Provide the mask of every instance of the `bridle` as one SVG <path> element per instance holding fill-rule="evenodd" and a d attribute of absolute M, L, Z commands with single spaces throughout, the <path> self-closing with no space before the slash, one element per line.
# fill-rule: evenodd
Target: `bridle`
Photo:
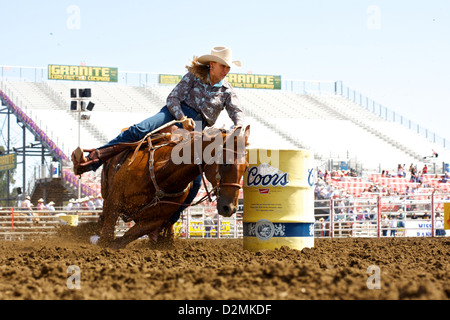
<path fill-rule="evenodd" d="M 213 193 L 213 195 L 216 195 L 217 200 L 219 197 L 220 188 L 224 186 L 227 187 L 234 187 L 239 189 L 242 188 L 240 181 L 232 182 L 223 182 L 222 179 L 221 169 L 224 164 L 218 164 L 217 162 L 216 167 L 216 172 L 215 176 L 216 184 L 211 191 L 208 191 L 205 180 L 204 179 L 204 173 L 203 175 L 204 168 L 202 168 L 199 164 L 200 171 L 206 192 L 207 192 L 207 196 L 210 202 L 212 201 L 211 198 L 210 193 Z M 237 155 L 237 151 L 227 148 L 222 148 L 221 154 L 222 153 L 223 155 L 223 151 L 233 152 L 236 156 Z M 214 164 L 209 162 L 205 164 L 205 167 L 209 165 L 213 165 Z M 246 170 L 248 167 L 248 163 L 246 160 L 245 165 L 246 163 Z M 214 156 L 212 159 L 214 160 Z"/>
<path fill-rule="evenodd" d="M 154 153 L 158 148 L 169 145 L 170 143 L 153 146 L 149 137 L 148 139 L 148 148 L 150 153 L 149 160 L 149 167 L 150 177 L 156 190 L 153 200 L 145 206 L 145 208 L 165 203 L 166 204 L 175 204 L 187 206 L 194 206 L 199 204 L 207 199 L 212 203 L 212 199 L 211 195 L 215 195 L 217 200 L 219 199 L 221 187 L 234 187 L 239 189 L 242 187 L 240 181 L 232 182 L 223 182 L 222 179 L 221 168 L 224 164 L 217 164 L 215 177 L 216 183 L 212 190 L 208 190 L 204 175 L 205 167 L 213 165 L 216 157 L 212 157 L 207 163 L 198 165 L 206 193 L 207 194 L 196 202 L 189 205 L 172 201 L 160 200 L 165 197 L 178 197 L 184 194 L 190 187 L 191 183 L 182 191 L 174 193 L 168 193 L 166 192 L 158 186 L 154 169 Z M 236 156 L 232 158 L 238 160 L 237 156 L 238 152 L 232 149 L 226 148 L 222 148 L 220 152 L 223 156 L 223 151 L 233 152 Z M 245 161 L 246 169 L 249 167 L 247 160 Z M 242 156 L 246 159 L 245 154 Z"/>

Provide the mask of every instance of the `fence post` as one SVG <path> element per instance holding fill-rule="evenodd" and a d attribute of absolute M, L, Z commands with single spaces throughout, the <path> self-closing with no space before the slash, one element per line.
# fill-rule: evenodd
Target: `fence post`
<path fill-rule="evenodd" d="M 435 220 L 434 203 L 434 199 L 436 190 L 433 190 L 431 197 L 431 237 L 434 237 L 435 235 Z"/>
<path fill-rule="evenodd" d="M 11 212 L 11 229 L 13 232 L 14 228 L 14 207 L 12 207 L 11 210 L 12 214 Z"/>
<path fill-rule="evenodd" d="M 381 227 L 381 196 L 379 195 L 377 195 L 377 238 L 380 238 L 381 236 Z"/>
<path fill-rule="evenodd" d="M 334 202 L 332 198 L 330 200 L 330 237 L 333 238 L 334 236 Z"/>
<path fill-rule="evenodd" d="M 190 218 L 189 220 L 190 214 L 190 210 L 188 210 L 186 214 L 186 238 L 189 239 L 190 237 Z"/>

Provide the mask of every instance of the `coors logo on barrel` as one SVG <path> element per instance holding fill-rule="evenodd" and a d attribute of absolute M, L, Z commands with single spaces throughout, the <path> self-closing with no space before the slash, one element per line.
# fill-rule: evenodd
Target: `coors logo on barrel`
<path fill-rule="evenodd" d="M 284 187 L 289 184 L 289 176 L 287 172 L 282 172 L 277 168 L 273 167 L 266 163 L 261 163 L 259 167 L 253 166 L 248 169 L 247 180 L 246 179 L 247 186 L 261 186 L 265 187 L 270 186 L 277 187 L 279 186 Z"/>

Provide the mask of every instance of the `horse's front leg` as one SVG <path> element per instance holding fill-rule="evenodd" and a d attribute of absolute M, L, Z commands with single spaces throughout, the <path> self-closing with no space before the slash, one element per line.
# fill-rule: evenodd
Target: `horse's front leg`
<path fill-rule="evenodd" d="M 119 216 L 119 210 L 116 210 L 118 206 L 112 205 L 110 201 L 105 202 L 103 209 L 103 215 L 101 224 L 99 244 L 107 246 L 114 241 L 115 226 Z"/>
<path fill-rule="evenodd" d="M 157 220 L 139 220 L 128 230 L 125 233 L 122 237 L 117 237 L 111 244 L 110 242 L 110 247 L 117 249 L 125 248 L 129 243 L 143 236 L 151 233 L 155 230 L 158 230 L 165 221 L 165 219 L 161 219 Z"/>

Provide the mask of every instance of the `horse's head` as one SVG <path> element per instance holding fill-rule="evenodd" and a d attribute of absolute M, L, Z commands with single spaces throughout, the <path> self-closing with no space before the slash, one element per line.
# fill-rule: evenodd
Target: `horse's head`
<path fill-rule="evenodd" d="M 219 214 L 223 216 L 228 217 L 237 211 L 238 203 L 239 191 L 241 187 L 241 179 L 248 165 L 246 159 L 246 148 L 250 131 L 250 125 L 244 129 L 240 127 L 231 132 L 221 132 L 223 144 L 219 151 L 214 154 L 214 161 L 206 161 L 205 170 L 206 179 L 214 186 L 216 192 L 217 208 Z"/>

